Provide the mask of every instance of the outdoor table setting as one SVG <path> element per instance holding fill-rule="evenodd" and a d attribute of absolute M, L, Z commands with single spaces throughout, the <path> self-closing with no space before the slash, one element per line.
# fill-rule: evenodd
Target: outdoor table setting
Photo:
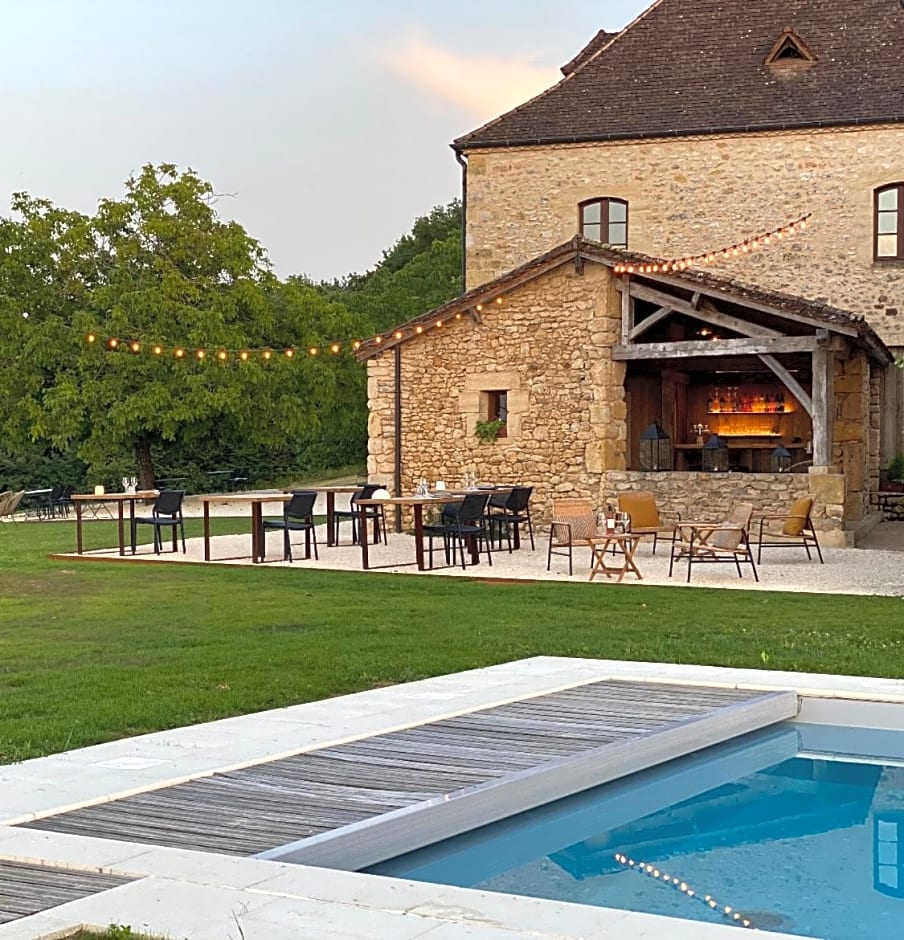
<path fill-rule="evenodd" d="M 359 500 L 355 504 L 359 507 L 361 531 L 366 531 L 367 515 L 367 506 L 384 506 L 411 507 L 413 514 L 415 549 L 415 560 L 418 570 L 426 570 L 423 539 L 424 507 L 431 505 L 440 505 L 460 502 L 462 494 L 456 494 L 440 490 L 433 493 L 420 493 L 412 496 L 386 497 L 373 499 Z M 368 538 L 360 538 L 362 568 L 366 570 L 371 567 L 369 553 Z"/>
<path fill-rule="evenodd" d="M 40 489 L 25 490 L 21 504 L 26 520 L 32 516 L 39 518 L 45 517 L 49 519 L 52 514 L 52 507 L 50 501 L 50 497 L 53 492 L 51 488 L 40 488 Z"/>
<path fill-rule="evenodd" d="M 426 479 L 421 478 L 416 484 L 415 493 L 409 496 L 389 496 L 357 500 L 356 504 L 360 512 L 362 531 L 366 525 L 366 513 L 369 506 L 394 506 L 402 508 L 408 507 L 412 510 L 415 547 L 415 563 L 419 571 L 427 570 L 424 545 L 424 507 L 441 506 L 460 502 L 465 497 L 476 492 L 493 492 L 498 493 L 511 491 L 512 485 L 501 485 L 476 482 L 470 475 L 466 474 L 463 488 L 447 489 L 444 481 L 438 480 L 431 491 Z M 365 538 L 361 540 L 362 569 L 371 569 L 370 549 Z M 473 561 L 477 562 L 476 544 L 470 548 Z"/>
<path fill-rule="evenodd" d="M 353 494 L 362 490 L 362 485 L 336 485 L 305 488 L 305 489 L 325 496 L 327 528 L 327 546 L 331 547 L 335 544 L 334 531 L 336 504 L 336 494 Z"/>
<path fill-rule="evenodd" d="M 276 503 L 283 505 L 291 499 L 291 493 L 275 492 L 273 493 L 235 493 L 205 494 L 200 496 L 198 500 L 202 503 L 204 560 L 211 561 L 210 538 L 210 505 L 217 503 L 235 503 L 251 506 L 251 551 L 253 563 L 261 563 L 263 556 L 263 504 Z"/>
<path fill-rule="evenodd" d="M 642 575 L 634 560 L 634 554 L 643 536 L 630 533 L 612 530 L 593 538 L 590 545 L 592 554 L 593 567 L 588 580 L 593 580 L 597 574 L 603 574 L 620 582 L 628 572 L 635 574 L 638 580 L 643 580 Z"/>
<path fill-rule="evenodd" d="M 103 487 L 97 487 L 94 493 L 88 494 L 74 494 L 70 497 L 75 507 L 77 554 L 83 554 L 83 510 L 86 505 L 102 504 L 117 504 L 117 526 L 119 555 L 125 556 L 125 539 L 124 506 L 128 502 L 130 525 L 135 516 L 135 502 L 141 500 L 154 500 L 158 495 L 158 490 L 139 490 L 135 489 L 131 492 L 108 493 L 104 491 Z"/>

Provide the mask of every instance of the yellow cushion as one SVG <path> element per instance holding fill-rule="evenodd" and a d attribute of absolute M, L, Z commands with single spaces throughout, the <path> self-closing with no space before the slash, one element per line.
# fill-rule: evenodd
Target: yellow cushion
<path fill-rule="evenodd" d="M 794 501 L 789 511 L 789 517 L 785 522 L 782 529 L 782 534 L 788 536 L 800 536 L 809 517 L 813 502 L 812 497 L 806 497 Z"/>
<path fill-rule="evenodd" d="M 657 528 L 661 526 L 660 519 L 653 494 L 648 492 L 629 492 L 619 494 L 618 499 L 619 510 L 626 513 L 630 516 L 632 529 L 636 531 L 645 528 Z"/>

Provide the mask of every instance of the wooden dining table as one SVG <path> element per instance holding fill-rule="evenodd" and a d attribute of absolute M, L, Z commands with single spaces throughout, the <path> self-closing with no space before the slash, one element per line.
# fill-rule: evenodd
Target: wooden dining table
<path fill-rule="evenodd" d="M 265 555 L 262 506 L 268 503 L 278 503 L 282 506 L 291 499 L 291 493 L 223 493 L 221 494 L 206 494 L 199 497 L 203 511 L 203 529 L 204 561 L 211 561 L 210 542 L 210 505 L 215 503 L 248 504 L 251 509 L 251 541 L 252 563 L 261 563 Z"/>
<path fill-rule="evenodd" d="M 327 527 L 327 547 L 335 545 L 334 535 L 335 501 L 336 494 L 353 494 L 362 490 L 362 485 L 337 485 L 305 488 L 303 489 L 325 495 Z M 373 519 L 375 538 L 378 531 L 378 521 Z"/>
<path fill-rule="evenodd" d="M 372 506 L 384 506 L 411 507 L 413 514 L 415 549 L 415 560 L 418 570 L 426 570 L 424 549 L 423 512 L 425 506 L 446 504 L 460 502 L 463 496 L 447 493 L 443 495 L 423 496 L 404 496 L 376 499 L 358 500 L 356 504 L 360 513 L 361 532 L 366 532 L 366 508 Z M 362 568 L 366 570 L 370 567 L 368 538 L 360 538 Z"/>
<path fill-rule="evenodd" d="M 130 526 L 135 517 L 135 505 L 136 501 L 154 500 L 159 495 L 157 490 L 143 490 L 132 493 L 74 494 L 70 497 L 75 507 L 77 554 L 83 554 L 83 537 L 82 526 L 84 505 L 88 503 L 115 503 L 117 507 L 117 520 L 119 555 L 125 555 L 125 539 L 124 508 L 125 504 L 129 503 L 129 512 Z M 174 526 L 173 536 L 175 545 L 176 534 Z"/>

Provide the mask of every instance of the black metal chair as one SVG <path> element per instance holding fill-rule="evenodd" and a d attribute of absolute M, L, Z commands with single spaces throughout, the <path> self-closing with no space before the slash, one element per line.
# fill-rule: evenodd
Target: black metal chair
<path fill-rule="evenodd" d="M 315 560 L 319 560 L 316 533 L 313 512 L 318 493 L 311 491 L 292 491 L 291 497 L 285 504 L 283 517 L 279 519 L 266 519 L 262 521 L 263 529 L 261 543 L 261 561 L 265 561 L 266 549 L 266 535 L 268 530 L 282 530 L 284 535 L 284 560 L 293 562 L 291 539 L 291 532 L 305 532 L 305 559 L 310 558 L 311 541 L 313 544 Z"/>
<path fill-rule="evenodd" d="M 386 488 L 383 483 L 367 483 L 355 492 L 350 499 L 350 505 L 348 510 L 333 510 L 333 544 L 339 545 L 339 525 L 341 521 L 350 520 L 352 524 L 352 544 L 359 544 L 358 524 L 360 520 L 360 508 L 357 504 L 358 499 L 371 499 L 375 491 Z M 374 524 L 374 544 L 380 543 L 382 529 L 382 541 L 386 544 L 386 529 L 385 508 L 381 506 L 370 506 L 365 509 L 367 523 Z"/>
<path fill-rule="evenodd" d="M 531 550 L 535 550 L 535 545 L 529 503 L 533 487 L 513 487 L 508 494 L 495 494 L 490 498 L 488 520 L 491 534 L 496 537 L 497 544 L 501 549 L 503 536 L 505 536 L 510 554 L 512 550 L 512 532 L 516 536 L 515 540 L 520 546 L 520 531 L 518 527 L 522 524 L 527 524 L 531 545 Z"/>
<path fill-rule="evenodd" d="M 67 507 L 64 501 L 65 489 L 60 483 L 53 486 L 48 498 L 48 518 L 60 517 L 59 518 L 65 517 L 68 513 Z"/>
<path fill-rule="evenodd" d="M 466 495 L 460 503 L 448 504 L 443 507 L 439 523 L 428 524 L 423 527 L 424 534 L 428 536 L 429 568 L 433 568 L 433 539 L 438 536 L 443 538 L 445 557 L 447 564 L 456 564 L 456 551 L 460 552 L 462 569 L 466 567 L 466 559 L 465 550 L 469 542 L 476 541 L 479 555 L 481 542 L 486 550 L 488 562 L 492 567 L 491 541 L 487 521 L 486 511 L 490 493 L 475 493 Z"/>
<path fill-rule="evenodd" d="M 162 547 L 162 529 L 171 529 L 175 541 L 178 529 L 181 535 L 182 551 L 186 552 L 184 524 L 182 505 L 186 490 L 162 490 L 155 499 L 151 516 L 137 516 L 133 518 L 131 526 L 131 552 L 135 555 L 137 540 L 137 525 L 151 525 L 153 529 L 153 541 L 155 554 L 160 554 Z M 176 547 L 174 543 L 174 552 Z"/>

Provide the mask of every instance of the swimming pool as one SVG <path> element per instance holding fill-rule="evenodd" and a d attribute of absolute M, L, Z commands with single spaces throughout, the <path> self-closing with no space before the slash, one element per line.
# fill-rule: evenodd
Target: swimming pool
<path fill-rule="evenodd" d="M 371 873 L 718 923 L 729 923 L 830 940 L 892 940 L 901 937 L 904 908 L 904 842 L 904 735 L 899 731 L 787 723 L 597 788 L 372 867 Z"/>

